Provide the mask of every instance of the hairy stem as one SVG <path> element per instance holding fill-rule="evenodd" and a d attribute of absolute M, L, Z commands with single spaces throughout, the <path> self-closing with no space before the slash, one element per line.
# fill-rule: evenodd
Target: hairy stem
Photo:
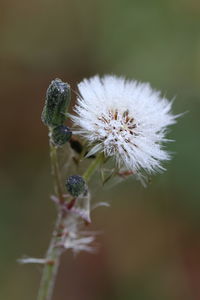
<path fill-rule="evenodd" d="M 59 262 L 62 251 L 61 247 L 58 246 L 59 240 L 59 236 L 58 238 L 57 234 L 59 231 L 60 226 L 62 223 L 62 218 L 60 213 L 58 217 L 55 228 L 54 234 L 51 240 L 48 251 L 47 251 L 45 263 L 43 270 L 41 282 L 38 296 L 38 300 L 50 300 L 52 296 L 53 290 L 55 284 L 56 276 L 59 264 Z"/>
<path fill-rule="evenodd" d="M 60 210 L 58 213 L 57 219 L 50 244 L 47 252 L 45 260 L 45 264 L 43 270 L 41 282 L 38 296 L 37 300 L 50 300 L 52 297 L 53 289 L 55 284 L 56 276 L 62 251 L 61 245 L 61 240 L 63 225 L 66 215 L 67 214 Z M 57 148 L 50 142 L 50 150 L 51 164 L 52 174 L 54 182 L 54 190 L 59 202 L 59 203 L 63 203 L 64 199 L 63 198 L 63 186 L 62 179 L 59 166 Z"/>
<path fill-rule="evenodd" d="M 46 256 L 42 276 L 39 292 L 37 300 L 51 300 L 55 283 L 58 268 L 61 254 L 62 254 L 62 249 L 60 245 L 62 241 L 62 231 L 64 226 L 64 222 L 66 217 L 66 213 L 60 209 L 58 212 L 58 216 L 52 236 L 52 237 Z M 57 149 L 50 141 L 50 151 L 52 174 L 54 182 L 54 190 L 60 204 L 64 203 L 63 193 L 64 195 L 64 190 L 62 178 L 59 165 Z M 105 159 L 103 154 L 101 152 L 96 158 L 89 166 L 83 175 L 83 178 L 88 182 L 91 177 L 97 168 Z"/>
<path fill-rule="evenodd" d="M 60 170 L 58 158 L 58 148 L 52 144 L 51 140 L 50 143 L 50 149 L 51 167 L 51 172 L 53 177 L 54 185 L 54 191 L 56 195 L 57 196 L 59 201 L 62 203 L 64 199 L 63 200 L 64 188 L 62 178 L 60 172 Z"/>

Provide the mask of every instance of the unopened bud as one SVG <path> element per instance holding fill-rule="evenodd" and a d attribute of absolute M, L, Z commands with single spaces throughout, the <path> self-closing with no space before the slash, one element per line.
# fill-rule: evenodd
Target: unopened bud
<path fill-rule="evenodd" d="M 87 187 L 85 182 L 83 178 L 81 176 L 77 175 L 71 175 L 73 176 L 69 176 L 66 181 L 66 186 L 67 190 L 73 197 L 77 197 L 83 194 L 87 191 Z"/>
<path fill-rule="evenodd" d="M 68 141 L 69 141 L 72 135 L 71 129 L 64 125 L 59 125 L 61 126 L 57 126 L 52 129 L 51 139 L 54 145 L 58 146 L 62 146 Z"/>
<path fill-rule="evenodd" d="M 66 115 L 67 109 L 69 105 L 71 97 L 70 86 L 66 83 L 62 82 L 60 79 L 56 79 L 52 81 L 47 90 L 46 95 L 45 105 L 42 114 L 42 121 L 43 121 L 45 125 L 53 127 L 54 126 L 62 125 L 66 119 Z"/>

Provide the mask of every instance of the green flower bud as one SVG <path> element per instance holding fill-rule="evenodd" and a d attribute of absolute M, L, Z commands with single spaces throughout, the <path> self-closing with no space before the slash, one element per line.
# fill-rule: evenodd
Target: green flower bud
<path fill-rule="evenodd" d="M 71 97 L 70 86 L 66 83 L 62 82 L 60 79 L 56 79 L 52 81 L 47 90 L 46 95 L 45 105 L 42 114 L 42 121 L 43 121 L 45 125 L 53 127 L 54 126 L 62 125 L 66 118 L 65 114 L 69 105 Z"/>
<path fill-rule="evenodd" d="M 66 181 L 66 186 L 67 190 L 72 196 L 77 197 L 83 194 L 87 191 L 87 188 L 86 183 L 82 177 L 78 175 L 71 175 L 73 176 L 69 176 Z"/>
<path fill-rule="evenodd" d="M 62 146 L 68 141 L 69 141 L 72 135 L 71 129 L 64 125 L 59 125 L 61 126 L 57 126 L 52 129 L 51 140 L 52 141 L 54 145 L 58 146 Z"/>

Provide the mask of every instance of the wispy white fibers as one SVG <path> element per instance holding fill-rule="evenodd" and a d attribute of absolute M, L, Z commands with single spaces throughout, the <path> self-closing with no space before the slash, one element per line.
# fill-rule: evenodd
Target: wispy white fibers
<path fill-rule="evenodd" d="M 166 128 L 176 122 L 176 116 L 171 113 L 171 108 L 172 102 L 161 96 L 161 93 L 151 88 L 149 84 L 126 79 L 122 77 L 110 76 L 105 76 L 101 78 L 97 76 L 84 80 L 78 84 L 79 94 L 75 108 L 76 116 L 72 116 L 74 123 L 78 126 L 80 134 L 86 138 L 91 147 L 90 155 L 99 152 L 104 152 L 105 156 L 115 157 L 118 165 L 126 168 L 131 171 L 138 172 L 143 169 L 148 173 L 152 173 L 156 171 L 163 170 L 162 161 L 169 160 L 170 156 L 163 146 L 163 143 L 167 142 L 166 135 Z"/>

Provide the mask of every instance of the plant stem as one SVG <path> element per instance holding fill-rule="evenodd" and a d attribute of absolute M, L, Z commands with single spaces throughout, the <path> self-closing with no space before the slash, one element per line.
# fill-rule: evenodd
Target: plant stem
<path fill-rule="evenodd" d="M 99 165 L 103 162 L 105 158 L 103 153 L 99 153 L 98 155 L 92 162 L 86 170 L 84 174 L 83 173 L 83 178 L 84 178 L 86 182 L 88 182 L 93 174 L 96 170 Z"/>
<path fill-rule="evenodd" d="M 42 277 L 38 296 L 37 300 L 50 300 L 52 297 L 53 289 L 55 284 L 56 276 L 59 264 L 61 253 L 62 255 L 62 249 L 59 245 L 61 241 L 63 224 L 66 216 L 66 214 L 60 209 L 58 212 L 57 220 L 55 226 L 50 244 L 47 252 L 45 261 L 46 261 L 45 265 L 44 265 Z M 54 190 L 59 202 L 59 203 L 63 203 L 64 199 L 63 198 L 63 192 L 64 194 L 62 180 L 59 168 L 57 148 L 50 142 L 50 150 L 51 164 L 52 174 L 54 181 Z"/>
<path fill-rule="evenodd" d="M 59 201 L 62 203 L 63 201 L 64 188 L 62 178 L 60 172 L 60 170 L 58 158 L 58 148 L 52 144 L 51 140 L 50 142 L 50 149 L 51 167 L 51 172 L 53 177 L 54 183 L 54 191 L 56 195 L 57 196 Z"/>
<path fill-rule="evenodd" d="M 58 216 L 57 219 L 50 244 L 46 255 L 45 264 L 43 270 L 41 282 L 38 296 L 37 300 L 51 300 L 55 283 L 58 268 L 61 254 L 62 254 L 62 248 L 60 247 L 62 235 L 62 231 L 64 226 L 64 222 L 66 217 L 66 213 L 60 209 L 58 212 Z M 65 201 L 63 197 L 64 189 L 62 179 L 60 172 L 57 149 L 50 141 L 50 151 L 52 174 L 54 182 L 54 190 L 60 204 L 61 204 Z M 104 160 L 104 156 L 101 152 L 96 158 L 89 166 L 83 175 L 83 178 L 88 182 L 91 177 L 97 168 Z"/>
<path fill-rule="evenodd" d="M 60 226 L 62 223 L 62 218 L 60 213 L 58 217 L 55 228 L 54 234 L 51 240 L 46 256 L 46 261 L 44 266 L 43 271 L 40 287 L 38 295 L 38 300 L 50 300 L 52 296 L 53 290 L 55 284 L 56 276 L 59 264 L 59 262 L 62 251 L 61 247 L 58 247 L 59 240 L 60 240 L 57 234 L 59 231 Z"/>

